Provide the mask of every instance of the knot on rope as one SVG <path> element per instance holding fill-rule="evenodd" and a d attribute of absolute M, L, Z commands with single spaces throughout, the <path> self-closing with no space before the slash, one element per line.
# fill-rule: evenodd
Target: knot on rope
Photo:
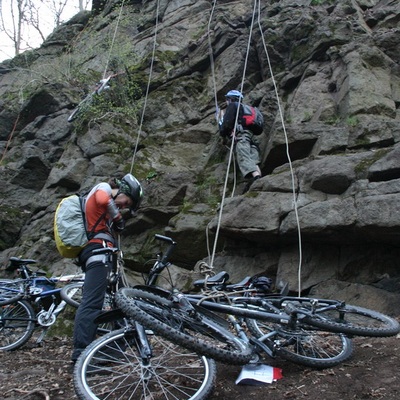
<path fill-rule="evenodd" d="M 193 270 L 194 272 L 198 272 L 203 275 L 212 276 L 216 275 L 215 274 L 215 270 L 214 272 L 213 267 L 210 267 L 205 261 L 201 260 L 196 263 L 195 266 Z"/>

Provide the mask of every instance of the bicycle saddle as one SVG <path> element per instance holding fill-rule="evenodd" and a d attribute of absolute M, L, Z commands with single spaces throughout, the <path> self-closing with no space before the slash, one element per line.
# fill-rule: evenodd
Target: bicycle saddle
<path fill-rule="evenodd" d="M 225 271 L 221 271 L 214 276 L 207 279 L 204 279 L 198 280 L 193 283 L 194 287 L 204 287 L 205 283 L 210 284 L 223 284 L 228 281 L 229 277 L 229 274 Z"/>
<path fill-rule="evenodd" d="M 242 289 L 249 285 L 250 282 L 252 278 L 249 276 L 247 276 L 241 281 L 237 283 L 228 285 L 226 286 L 226 290 L 231 291 L 241 290 Z"/>
<path fill-rule="evenodd" d="M 37 262 L 36 260 L 30 259 L 25 259 L 14 257 L 10 257 L 9 262 L 10 262 L 8 266 L 6 267 L 6 271 L 14 271 L 23 265 L 33 264 Z"/>

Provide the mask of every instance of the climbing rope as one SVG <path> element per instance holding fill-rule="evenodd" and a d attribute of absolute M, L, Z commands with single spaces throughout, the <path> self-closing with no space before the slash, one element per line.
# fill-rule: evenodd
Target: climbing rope
<path fill-rule="evenodd" d="M 125 0 L 122 0 L 121 5 L 117 19 L 117 21 L 113 36 L 108 55 L 105 68 L 103 74 L 103 79 L 105 79 L 107 75 L 109 61 L 110 61 L 117 33 L 119 28 L 119 24 L 121 17 L 124 5 Z"/>
<path fill-rule="evenodd" d="M 144 119 L 147 103 L 148 96 L 152 77 L 153 67 L 157 42 L 158 25 L 159 17 L 160 0 L 157 0 L 156 13 L 156 21 L 155 26 L 153 46 L 152 53 L 150 68 L 148 80 L 145 96 L 143 108 L 139 127 L 136 141 L 132 157 L 131 165 L 130 169 L 130 173 L 132 173 L 136 155 L 138 147 Z"/>
<path fill-rule="evenodd" d="M 273 85 L 277 101 L 280 118 L 284 134 L 286 147 L 286 153 L 289 165 L 291 177 L 292 189 L 293 200 L 293 204 L 297 227 L 298 239 L 299 262 L 298 265 L 298 291 L 299 297 L 301 294 L 301 283 L 302 261 L 302 240 L 301 231 L 298 214 L 297 201 L 294 172 L 290 155 L 289 150 L 288 138 L 281 105 L 278 91 L 276 83 L 274 76 L 272 67 L 263 32 L 260 19 L 261 11 L 261 0 L 255 0 L 256 2 L 258 1 L 258 25 L 259 27 L 263 45 L 265 51 Z"/>
<path fill-rule="evenodd" d="M 234 155 L 235 134 L 233 134 L 229 154 L 228 163 L 228 167 L 226 173 L 221 202 L 218 215 L 217 227 L 216 229 L 213 248 L 210 260 L 210 266 L 213 267 L 215 256 L 219 235 L 220 227 L 223 213 L 223 209 L 226 196 L 227 189 L 229 178 L 229 173 L 231 164 L 234 159 L 233 153 Z M 241 92 L 243 91 L 244 81 L 246 75 L 246 71 L 249 53 L 250 49 L 251 37 L 254 23 L 256 8 L 254 4 L 253 13 L 247 47 L 241 85 Z M 241 99 L 239 99 L 239 104 L 237 108 L 237 112 L 233 132 L 235 133 L 237 128 L 237 124 L 240 110 Z"/>
<path fill-rule="evenodd" d="M 255 0 L 254 4 L 249 36 L 246 53 L 240 90 L 242 93 L 243 90 L 250 48 L 252 34 L 256 14 L 258 14 L 258 25 L 271 76 L 277 101 L 280 118 L 282 124 L 286 146 L 286 153 L 290 169 L 292 188 L 294 212 L 296 220 L 298 236 L 299 257 L 298 272 L 298 293 L 301 294 L 302 251 L 302 243 L 301 232 L 298 214 L 294 173 L 289 150 L 288 138 L 278 91 L 273 71 L 260 20 L 261 14 L 261 0 Z M 207 246 L 211 269 L 213 266 L 219 234 L 227 188 L 230 166 L 233 159 L 234 138 L 233 138 L 230 149 L 227 172 L 226 173 L 221 202 L 219 210 L 213 248 L 211 256 L 209 251 L 208 238 L 207 239 Z M 209 44 L 212 74 L 214 75 L 214 61 L 212 57 L 212 48 L 209 37 Z M 237 110 L 236 120 L 234 128 L 234 133 L 236 131 L 241 99 L 239 99 L 239 106 Z M 214 95 L 216 100 L 215 76 L 213 76 L 214 88 Z M 216 101 L 216 114 L 219 114 L 218 106 Z M 207 226 L 207 237 L 208 235 L 209 223 Z M 214 1 L 213 10 L 214 10 L 216 1 Z"/>
<path fill-rule="evenodd" d="M 219 115 L 220 111 L 218 105 L 217 93 L 215 77 L 215 70 L 213 53 L 212 49 L 211 36 L 211 21 L 212 21 L 215 8 L 216 4 L 216 0 L 214 0 L 213 3 L 212 9 L 210 15 L 207 29 L 208 43 L 209 54 L 210 60 L 211 72 L 213 85 L 215 108 L 216 109 L 215 116 L 218 124 L 219 119 Z"/>
<path fill-rule="evenodd" d="M 14 123 L 13 128 L 9 136 L 5 147 L 0 161 L 0 165 L 2 165 L 4 158 L 7 152 L 12 140 L 14 134 L 16 130 L 17 125 L 20 117 L 20 113 L 19 113 Z"/>

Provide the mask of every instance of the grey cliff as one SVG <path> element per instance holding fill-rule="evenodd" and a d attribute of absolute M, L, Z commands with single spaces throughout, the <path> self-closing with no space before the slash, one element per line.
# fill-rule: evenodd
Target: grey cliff
<path fill-rule="evenodd" d="M 10 255 L 37 259 L 43 268 L 54 274 L 77 269 L 73 261 L 59 258 L 52 233 L 55 208 L 62 197 L 89 188 L 93 183 L 132 171 L 144 185 L 145 200 L 136 217 L 129 219 L 121 240 L 131 280 L 137 281 L 161 246 L 153 240 L 155 232 L 171 236 L 179 243 L 174 255 L 173 280 L 186 283 L 198 275 L 193 269 L 198 261 L 212 262 L 215 270 L 226 269 L 234 282 L 248 275 L 265 273 L 278 283 L 288 281 L 294 292 L 301 286 L 302 293 L 335 298 L 397 315 L 400 305 L 400 2 L 396 0 L 288 0 L 261 2 L 260 15 L 251 0 L 214 2 L 203 0 L 161 0 L 159 8 L 156 2 L 127 1 L 122 10 L 120 2 L 109 0 L 103 11 L 80 13 L 52 33 L 41 47 L 0 63 L 0 138 L 1 160 L 0 263 L 5 266 Z M 263 176 L 242 196 L 244 181 L 229 162 L 229 149 L 222 145 L 217 134 L 215 93 L 220 106 L 228 89 L 240 89 L 242 84 L 246 102 L 259 106 L 265 116 L 266 128 L 260 139 Z M 66 121 L 74 108 L 93 88 L 105 71 L 121 72 L 104 97 L 108 102 L 71 123 Z"/>

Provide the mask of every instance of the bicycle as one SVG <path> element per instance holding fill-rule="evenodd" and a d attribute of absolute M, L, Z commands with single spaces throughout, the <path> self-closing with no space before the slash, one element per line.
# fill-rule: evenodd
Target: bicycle
<path fill-rule="evenodd" d="M 350 339 L 344 335 L 389 336 L 397 334 L 400 329 L 397 321 L 381 313 L 346 304 L 340 301 L 286 296 L 248 296 L 224 295 L 218 299 L 202 295 L 184 294 L 179 292 L 171 293 L 152 286 L 137 286 L 133 288 L 121 288 L 116 295 L 116 302 L 123 312 L 159 334 L 182 345 L 222 362 L 241 364 L 249 362 L 251 358 L 263 352 L 272 357 L 278 356 L 300 364 L 320 368 L 332 367 L 351 357 L 352 349 Z M 217 317 L 216 313 L 228 316 L 229 323 L 234 326 L 237 335 L 247 348 L 253 349 L 244 356 L 238 353 L 228 354 L 220 348 L 232 342 L 232 337 L 217 335 L 210 319 L 217 325 L 227 323 L 221 318 Z M 169 265 L 168 259 L 164 258 L 158 260 L 150 272 L 148 281 L 154 283 L 160 272 Z M 206 344 L 198 340 L 198 330 L 204 336 L 205 331 L 210 338 Z M 176 245 L 172 238 L 157 236 L 170 244 L 169 250 Z M 244 331 L 240 323 L 243 318 L 253 335 Z"/>
<path fill-rule="evenodd" d="M 35 329 L 41 328 L 42 332 L 36 341 L 37 346 L 41 344 L 51 326 L 55 323 L 58 316 L 64 309 L 67 304 L 60 297 L 61 288 L 56 286 L 59 284 L 82 279 L 82 275 L 71 275 L 59 277 L 47 278 L 45 272 L 38 270 L 33 272 L 28 266 L 37 262 L 32 259 L 24 259 L 15 257 L 11 257 L 6 270 L 12 272 L 17 272 L 21 278 L 10 280 L 0 280 L 0 350 L 14 350 L 22 346 L 29 341 L 32 336 Z"/>
<path fill-rule="evenodd" d="M 115 301 L 115 296 L 119 289 L 125 287 L 130 287 L 124 274 L 123 259 L 122 251 L 117 248 L 105 248 L 94 250 L 93 254 L 102 254 L 108 256 L 108 263 L 112 266 L 103 308 L 106 311 L 96 319 L 99 324 L 99 333 L 108 332 L 116 327 L 111 324 L 116 324 L 117 319 L 126 316 L 121 311 Z M 219 325 L 215 325 L 213 321 L 206 321 L 210 326 L 209 328 L 214 330 L 216 335 L 226 338 L 230 343 L 229 349 L 222 350 L 226 357 L 230 358 L 233 364 L 238 357 L 243 364 L 250 359 L 251 355 L 249 350 L 226 329 L 224 329 Z M 61 291 L 61 295 L 62 299 L 72 306 L 77 308 L 81 300 L 83 288 L 83 283 L 74 283 L 65 286 Z M 146 281 L 146 285 L 154 285 L 159 273 L 165 268 L 164 266 L 173 250 L 173 245 L 167 249 L 165 254 L 161 253 L 157 255 L 158 259 L 153 268 L 154 273 L 150 274 Z M 156 234 L 156 238 L 160 240 L 165 240 L 165 237 Z M 200 341 L 200 344 L 207 346 L 207 343 Z"/>
<path fill-rule="evenodd" d="M 166 313 L 168 322 L 177 321 L 180 330 L 186 330 L 189 334 L 181 333 L 177 335 L 175 331 L 169 338 L 180 342 L 183 346 L 190 339 L 190 348 L 200 353 L 205 354 L 218 360 L 232 364 L 245 364 L 251 361 L 255 355 L 250 346 L 248 340 L 244 340 L 243 330 L 240 325 L 241 321 L 235 321 L 233 316 L 229 317 L 232 324 L 236 327 L 237 331 L 242 337 L 241 347 L 237 345 L 238 338 L 228 331 L 228 324 L 222 318 L 215 324 L 215 315 L 211 315 L 211 320 L 206 318 L 202 315 L 197 314 L 195 321 L 188 316 L 182 316 L 179 310 L 175 310 L 177 315 L 171 316 Z M 331 348 L 329 352 L 325 349 L 328 336 L 325 332 L 305 332 L 303 329 L 301 337 L 297 331 L 297 342 L 307 343 L 308 349 L 314 341 L 313 353 L 320 352 L 319 356 L 314 355 L 312 359 L 298 354 L 299 350 L 294 348 L 293 334 L 291 332 L 291 340 L 286 339 L 283 351 L 276 347 L 276 343 L 283 340 L 283 332 L 276 333 L 275 343 L 270 342 L 271 349 L 263 348 L 273 357 L 278 352 L 282 353 L 285 358 L 303 365 L 318 367 L 332 366 L 349 358 L 352 352 L 351 341 L 343 335 L 330 335 Z M 207 279 L 207 286 L 215 289 L 213 295 L 214 299 L 221 295 L 225 298 L 226 294 L 220 291 L 223 288 L 232 292 L 228 295 L 232 295 L 245 292 L 249 295 L 263 295 L 262 291 L 266 282 L 257 281 L 248 277 L 238 284 L 232 285 L 225 285 L 229 275 L 225 272 L 221 272 L 214 277 Z M 159 275 L 169 264 L 168 259 L 176 243 L 170 238 L 158 234 L 155 238 L 170 243 L 165 254 L 159 254 L 155 263 L 149 273 L 147 280 L 147 285 L 154 285 Z M 167 309 L 171 305 L 167 299 L 160 300 L 160 297 L 156 297 L 156 305 L 152 311 L 158 313 L 158 303 L 163 300 L 163 304 Z M 193 284 L 199 288 L 204 285 L 204 281 L 198 281 Z M 173 299 L 174 303 L 180 307 L 178 299 Z M 150 291 L 157 293 L 158 289 L 152 287 Z M 137 288 L 149 291 L 148 286 Z M 282 292 L 286 293 L 287 287 L 284 287 Z M 204 314 L 206 310 L 202 309 L 200 314 Z M 196 298 L 201 299 L 204 293 Z M 318 346 L 325 348 L 323 352 Z M 199 339 L 199 329 L 202 333 Z M 224 330 L 220 325 L 224 325 Z M 289 346 L 293 347 L 289 351 Z"/>
<path fill-rule="evenodd" d="M 117 74 L 112 74 L 107 77 L 100 80 L 96 85 L 95 90 L 87 95 L 77 106 L 70 115 L 66 121 L 70 122 L 74 121 L 78 116 L 81 113 L 88 109 L 93 102 L 95 97 L 101 94 L 102 92 L 111 89 L 109 84 L 111 79 L 122 73 L 115 73 Z"/>
<path fill-rule="evenodd" d="M 331 333 L 300 325 L 284 327 L 281 320 L 264 338 L 252 337 L 246 332 L 242 325 L 243 320 L 247 325 L 253 320 L 248 317 L 258 318 L 259 310 L 246 310 L 244 314 L 240 314 L 238 309 L 223 310 L 245 349 L 242 353 L 236 349 L 232 350 L 232 343 L 238 337 L 218 334 L 223 325 L 225 330 L 229 329 L 228 321 L 210 314 L 211 307 L 207 304 L 204 309 L 197 304 L 199 298 L 191 298 L 195 302 L 190 305 L 185 304 L 190 296 L 186 295 L 176 298 L 169 299 L 154 294 L 146 290 L 124 288 L 118 294 L 117 303 L 126 313 L 154 331 L 191 349 L 225 363 L 242 365 L 251 362 L 257 362 L 261 353 L 265 353 L 272 358 L 280 357 L 298 364 L 315 368 L 325 368 L 337 365 L 351 357 L 353 351 L 352 344 L 349 338 L 342 334 Z M 139 300 L 140 306 L 132 313 L 130 302 L 132 298 Z M 182 302 L 185 306 L 186 310 L 181 309 Z M 213 310 L 222 313 L 221 309 Z M 128 296 L 127 304 L 123 305 Z M 274 318 L 279 319 L 275 313 Z"/>
<path fill-rule="evenodd" d="M 141 324 L 131 319 L 115 308 L 114 297 L 118 288 L 127 284 L 123 269 L 123 259 L 122 252 L 117 248 L 96 249 L 94 254 L 103 254 L 108 257 L 108 261 L 112 267 L 109 279 L 104 311 L 95 321 L 103 326 L 107 324 L 109 329 L 101 329 L 102 335 L 88 346 L 79 357 L 74 368 L 74 384 L 76 393 L 79 399 L 112 399 L 135 398 L 153 398 L 155 392 L 158 398 L 168 400 L 186 399 L 197 400 L 206 399 L 213 390 L 216 378 L 216 365 L 214 360 L 195 353 L 144 328 Z M 63 288 L 61 295 L 68 303 L 75 307 L 79 306 L 83 288 L 83 284 L 70 284 Z M 115 323 L 120 327 L 115 329 Z"/>

